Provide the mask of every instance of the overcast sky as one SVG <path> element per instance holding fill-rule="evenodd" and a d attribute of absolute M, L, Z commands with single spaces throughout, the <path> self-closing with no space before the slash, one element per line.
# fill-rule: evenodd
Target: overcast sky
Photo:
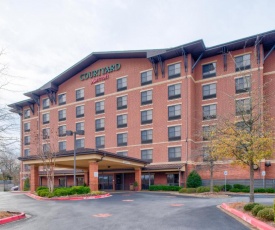
<path fill-rule="evenodd" d="M 0 49 L 4 49 L 5 54 L 0 56 L 0 64 L 6 64 L 8 68 L 5 73 L 9 75 L 8 79 L 9 83 L 5 88 L 12 91 L 0 90 L 0 104 L 7 104 L 26 99 L 23 93 L 34 90 L 38 88 L 92 52 L 106 51 L 167 48 L 182 45 L 202 38 L 207 48 L 208 47 L 275 29 L 275 1 L 271 0 L 166 0 L 108 0 L 0 0 Z"/>

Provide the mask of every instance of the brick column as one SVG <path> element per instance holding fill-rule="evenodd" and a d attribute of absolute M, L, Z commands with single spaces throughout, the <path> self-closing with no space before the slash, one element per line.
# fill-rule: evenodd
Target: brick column
<path fill-rule="evenodd" d="M 98 191 L 98 163 L 96 162 L 89 162 L 89 186 L 92 192 L 93 191 Z M 95 177 L 95 174 L 97 174 L 97 177 Z"/>
<path fill-rule="evenodd" d="M 141 168 L 137 168 L 139 169 L 135 169 L 135 180 L 138 184 L 137 190 L 140 191 L 141 189 L 141 183 L 142 185 L 141 178 Z"/>
<path fill-rule="evenodd" d="M 88 172 L 85 171 L 84 174 L 84 183 L 87 185 L 85 186 L 89 186 L 89 177 Z"/>
<path fill-rule="evenodd" d="M 35 192 L 36 189 L 39 185 L 39 166 L 33 165 L 31 165 L 30 174 L 30 190 L 31 192 Z"/>

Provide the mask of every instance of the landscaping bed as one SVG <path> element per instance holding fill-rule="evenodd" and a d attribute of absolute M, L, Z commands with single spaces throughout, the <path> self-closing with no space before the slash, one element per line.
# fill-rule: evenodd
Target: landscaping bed
<path fill-rule="evenodd" d="M 0 219 L 7 218 L 5 217 L 10 217 L 16 214 L 19 214 L 17 213 L 6 211 L 0 211 Z"/>
<path fill-rule="evenodd" d="M 269 215 L 265 213 L 268 213 L 263 210 L 265 208 L 269 209 L 269 208 L 273 210 L 272 205 L 269 206 L 260 204 L 256 207 L 255 206 L 254 204 L 252 205 L 250 203 L 240 202 L 236 202 L 238 203 L 233 203 L 227 204 L 228 206 L 241 212 L 249 216 L 267 224 L 275 229 L 274 214 L 274 210 L 273 213 L 273 220 L 267 220 Z M 264 217 L 266 218 L 261 218 L 258 216 L 257 215 L 258 213 L 262 215 L 259 215 Z M 250 210 L 246 211 L 244 208 L 246 207 L 244 206 L 248 207 Z M 250 208 L 253 207 L 255 207 L 253 210 L 253 208 Z M 251 206 L 251 207 L 249 207 L 247 206 Z M 262 211 L 261 212 L 261 213 L 258 212 Z"/>

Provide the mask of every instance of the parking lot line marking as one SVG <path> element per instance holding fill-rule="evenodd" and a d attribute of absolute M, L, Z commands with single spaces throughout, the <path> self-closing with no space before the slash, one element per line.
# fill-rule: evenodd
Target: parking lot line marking
<path fill-rule="evenodd" d="M 178 207 L 183 206 L 185 204 L 172 204 L 169 206 Z"/>
<path fill-rule="evenodd" d="M 134 200 L 123 200 L 121 201 L 128 202 L 132 202 Z"/>

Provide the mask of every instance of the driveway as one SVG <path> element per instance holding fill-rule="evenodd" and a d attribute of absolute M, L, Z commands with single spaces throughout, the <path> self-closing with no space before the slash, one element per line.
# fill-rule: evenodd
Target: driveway
<path fill-rule="evenodd" d="M 0 210 L 20 211 L 24 212 L 30 216 L 29 218 L 16 222 L 1 226 L 1 230 L 11 229 L 25 230 L 69 230 L 82 230 L 86 229 L 101 230 L 109 229 L 122 230 L 126 229 L 139 230 L 147 229 L 168 230 L 173 229 L 188 230 L 201 229 L 222 230 L 237 229 L 239 230 L 250 229 L 230 216 L 219 210 L 216 206 L 224 202 L 248 201 L 248 197 L 236 197 L 219 199 L 211 198 L 196 198 L 159 193 L 141 192 L 136 192 L 114 193 L 112 197 L 103 199 L 93 200 L 71 201 L 38 201 L 28 197 L 24 194 L 6 193 L 2 192 L 0 195 Z M 256 202 L 263 202 L 267 203 L 272 202 L 273 198 L 259 198 Z"/>

